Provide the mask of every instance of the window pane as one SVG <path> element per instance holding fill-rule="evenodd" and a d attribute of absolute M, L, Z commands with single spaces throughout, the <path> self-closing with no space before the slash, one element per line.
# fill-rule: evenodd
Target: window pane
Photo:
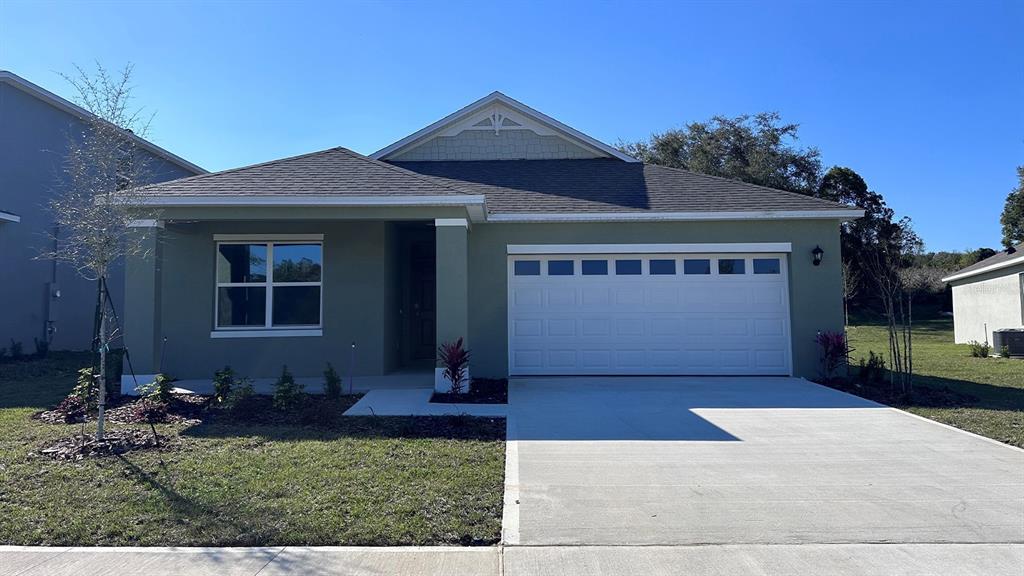
<path fill-rule="evenodd" d="M 710 259 L 686 259 L 684 262 L 684 274 L 706 275 L 711 273 Z"/>
<path fill-rule="evenodd" d="M 608 275 L 608 260 L 582 260 L 582 275 Z"/>
<path fill-rule="evenodd" d="M 745 263 L 744 259 L 718 259 L 718 273 L 724 275 L 740 275 L 745 274 Z"/>
<path fill-rule="evenodd" d="M 518 260 L 514 262 L 514 274 L 518 276 L 535 276 L 540 274 L 540 261 L 536 260 Z"/>
<path fill-rule="evenodd" d="M 615 265 L 616 275 L 637 275 L 641 274 L 641 260 L 615 260 Z"/>
<path fill-rule="evenodd" d="M 275 244 L 273 249 L 274 255 L 274 265 L 273 282 L 321 282 L 322 248 L 320 244 Z"/>
<path fill-rule="evenodd" d="M 672 275 L 676 274 L 676 264 L 675 260 L 665 259 L 659 259 L 655 260 L 653 259 L 649 261 L 650 274 L 655 275 Z"/>
<path fill-rule="evenodd" d="M 266 287 L 223 287 L 218 289 L 217 327 L 244 326 L 264 326 L 266 317 Z"/>
<path fill-rule="evenodd" d="M 278 286 L 273 288 L 273 326 L 300 325 L 320 325 L 320 286 L 298 286 L 282 287 Z"/>
<path fill-rule="evenodd" d="M 780 260 L 776 258 L 763 259 L 755 258 L 753 261 L 753 274 L 780 274 Z"/>
<path fill-rule="evenodd" d="M 218 283 L 253 283 L 266 281 L 267 267 L 267 246 L 263 244 L 220 244 L 218 248 L 217 279 Z"/>
<path fill-rule="evenodd" d="M 571 260 L 552 260 L 548 262 L 548 276 L 563 275 L 574 275 L 574 262 Z"/>

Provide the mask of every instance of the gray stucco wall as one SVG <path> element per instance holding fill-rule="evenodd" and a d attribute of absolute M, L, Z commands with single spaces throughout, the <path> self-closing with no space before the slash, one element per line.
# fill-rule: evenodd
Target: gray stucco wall
<path fill-rule="evenodd" d="M 329 360 L 341 374 L 348 374 L 350 344 L 356 342 L 355 376 L 386 373 L 392 358 L 386 351 L 394 344 L 386 340 L 394 335 L 387 325 L 391 318 L 390 294 L 386 287 L 393 277 L 389 248 L 389 225 L 381 221 L 364 222 L 206 223 L 167 226 L 163 234 L 162 299 L 162 334 L 166 339 L 161 370 L 179 379 L 209 379 L 217 369 L 229 364 L 241 375 L 256 378 L 276 377 L 285 363 L 296 377 L 319 377 Z M 323 233 L 323 337 L 210 338 L 214 320 L 215 234 L 294 234 Z M 149 373 L 146 368 L 136 367 L 140 373 Z"/>
<path fill-rule="evenodd" d="M 394 228 L 388 221 L 217 222 L 167 225 L 162 243 L 160 332 L 167 337 L 161 370 L 181 379 L 207 379 L 226 363 L 232 365 L 239 374 L 264 379 L 278 375 L 284 363 L 299 377 L 318 377 L 329 360 L 343 373 L 347 372 L 349 343 L 357 342 L 356 375 L 380 375 L 395 369 L 397 273 Z M 793 246 L 789 267 L 795 375 L 812 377 L 818 374 L 819 360 L 814 338 L 818 330 L 842 330 L 839 229 L 836 220 L 751 222 L 542 224 L 475 224 L 467 235 L 463 228 L 438 229 L 439 267 L 456 264 L 449 256 L 458 238 L 468 238 L 466 266 L 468 270 L 467 337 L 473 352 L 471 367 L 474 376 L 501 377 L 507 375 L 507 244 L 767 242 L 790 242 Z M 258 234 L 324 233 L 323 315 L 324 324 L 322 337 L 212 339 L 214 285 L 215 233 Z M 461 300 L 440 289 L 444 281 L 438 278 L 438 314 L 456 315 Z M 823 263 L 815 268 L 811 263 L 811 250 L 818 244 L 826 251 Z M 129 285 L 145 286 L 140 279 L 127 278 Z M 450 282 L 458 271 L 447 271 L 443 277 Z M 145 334 L 128 334 L 131 339 L 145 338 Z M 147 367 L 139 367 L 138 373 L 149 373 Z"/>
<path fill-rule="evenodd" d="M 33 338 L 44 339 L 48 318 L 54 321 L 53 349 L 87 349 L 91 344 L 96 293 L 96 284 L 83 278 L 71 267 L 36 258 L 51 247 L 52 219 L 46 206 L 50 198 L 61 190 L 61 176 L 69 135 L 83 128 L 83 124 L 75 117 L 4 82 L 0 82 L 0 209 L 21 215 L 21 223 L 0 223 L 0 268 L 3 272 L 3 280 L 0 284 L 0 300 L 3 304 L 3 315 L 0 319 L 0 347 L 9 347 L 11 339 L 22 342 L 26 353 L 34 352 Z M 181 167 L 150 156 L 155 182 L 193 175 Z M 123 268 L 119 265 L 111 272 L 110 289 L 118 312 L 123 308 Z M 60 299 L 51 299 L 50 283 L 60 287 Z"/>
<path fill-rule="evenodd" d="M 596 154 L 557 136 L 542 136 L 530 130 L 505 130 L 496 135 L 492 130 L 466 130 L 455 136 L 443 136 L 434 138 L 406 152 L 388 159 L 396 161 L 486 160 L 586 159 L 599 157 Z"/>
<path fill-rule="evenodd" d="M 1019 265 L 953 282 L 952 289 L 954 320 L 954 338 L 956 343 L 983 342 L 992 342 L 992 331 L 1004 328 L 1024 328 L 1024 320 L 1022 310 L 1022 296 L 1021 275 L 1024 271 L 1024 261 Z"/>
<path fill-rule="evenodd" d="M 473 351 L 471 366 L 473 375 L 483 377 L 501 377 L 507 374 L 507 259 L 506 248 L 508 244 L 656 243 L 792 242 L 789 268 L 794 375 L 811 378 L 819 374 L 819 357 L 815 342 L 816 331 L 842 331 L 843 325 L 839 231 L 838 221 L 832 220 L 774 221 L 627 223 L 521 224 L 491 224 L 474 226 L 470 235 L 470 282 L 469 337 Z M 811 264 L 811 252 L 817 244 L 826 252 L 822 264 L 816 267 Z"/>

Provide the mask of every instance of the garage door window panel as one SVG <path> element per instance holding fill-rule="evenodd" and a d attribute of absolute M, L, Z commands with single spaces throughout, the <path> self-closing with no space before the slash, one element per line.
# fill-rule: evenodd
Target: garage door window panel
<path fill-rule="evenodd" d="M 711 259 L 684 259 L 684 275 L 711 275 Z"/>
<path fill-rule="evenodd" d="M 745 274 L 745 259 L 727 258 L 720 258 L 718 261 L 718 275 L 741 275 Z"/>
<path fill-rule="evenodd" d="M 638 259 L 621 259 L 615 261 L 615 269 L 616 275 L 622 276 L 627 275 L 640 275 L 642 272 L 642 261 Z"/>

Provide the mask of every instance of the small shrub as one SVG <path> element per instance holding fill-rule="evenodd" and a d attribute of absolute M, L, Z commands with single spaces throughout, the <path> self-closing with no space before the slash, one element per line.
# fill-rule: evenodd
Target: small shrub
<path fill-rule="evenodd" d="M 154 381 L 140 386 L 137 389 L 140 395 L 152 400 L 166 404 L 173 400 L 173 378 L 164 374 L 156 374 Z"/>
<path fill-rule="evenodd" d="M 873 351 L 869 351 L 869 357 L 867 361 L 862 357 L 859 363 L 858 380 L 863 383 L 870 384 L 875 384 L 880 383 L 884 379 L 885 361 L 883 357 L 874 353 Z"/>
<path fill-rule="evenodd" d="M 96 407 L 98 400 L 98 381 L 99 375 L 97 370 L 92 367 L 88 367 L 78 370 L 77 384 L 69 394 L 68 398 L 73 397 L 79 399 L 86 410 L 91 410 Z"/>
<path fill-rule="evenodd" d="M 252 381 L 248 378 L 243 377 L 235 382 L 235 384 L 230 392 L 225 398 L 223 405 L 226 409 L 233 411 L 243 409 L 247 402 L 255 396 L 255 391 Z"/>
<path fill-rule="evenodd" d="M 11 339 L 10 342 L 9 353 L 12 360 L 18 360 L 22 358 L 23 354 L 23 347 L 21 342 Z"/>
<path fill-rule="evenodd" d="M 232 394 L 232 389 L 236 382 L 236 378 L 234 372 L 231 367 L 226 365 L 223 370 L 215 371 L 213 380 L 214 392 L 214 397 L 217 403 L 222 403 Z"/>
<path fill-rule="evenodd" d="M 830 379 L 834 376 L 837 369 L 846 362 L 847 353 L 846 334 L 841 332 L 819 332 L 816 337 L 816 341 L 820 349 L 823 372 L 822 376 L 826 379 Z"/>
<path fill-rule="evenodd" d="M 327 368 L 324 372 L 324 391 L 325 397 L 331 400 L 336 400 L 340 398 L 342 390 L 342 382 L 340 377 L 332 365 L 328 361 Z"/>
<path fill-rule="evenodd" d="M 48 355 L 49 347 L 50 343 L 45 339 L 41 340 L 37 338 L 34 338 L 35 350 L 35 356 L 38 358 L 44 358 Z"/>
<path fill-rule="evenodd" d="M 1008 345 L 1003 345 L 1000 349 L 1000 356 L 1003 358 L 1009 358 L 1010 356 L 1010 350 Z"/>
<path fill-rule="evenodd" d="M 465 381 L 467 373 L 469 357 L 469 351 L 463 347 L 463 338 L 459 337 L 456 341 L 443 343 L 439 348 L 439 357 L 444 369 L 443 375 L 451 384 L 451 389 L 450 393 L 457 395 L 464 392 Z"/>
<path fill-rule="evenodd" d="M 301 400 L 303 391 L 303 385 L 297 383 L 285 364 L 281 375 L 275 384 L 275 388 L 273 396 L 273 404 L 276 409 L 284 411 L 288 411 L 292 410 L 298 406 Z"/>
<path fill-rule="evenodd" d="M 168 420 L 168 415 L 167 404 L 152 397 L 147 397 L 134 402 L 131 406 L 129 419 L 133 422 L 143 422 L 151 424 L 165 422 Z"/>
<path fill-rule="evenodd" d="M 972 358 L 973 357 L 980 358 L 989 358 L 991 351 L 991 345 L 987 342 L 983 343 L 975 341 L 969 343 Z"/>

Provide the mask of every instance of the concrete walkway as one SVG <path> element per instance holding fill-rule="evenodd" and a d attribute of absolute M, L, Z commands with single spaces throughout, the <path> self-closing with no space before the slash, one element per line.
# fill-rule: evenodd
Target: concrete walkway
<path fill-rule="evenodd" d="M 490 417 L 505 417 L 507 413 L 507 405 L 483 404 L 465 404 L 431 403 L 430 399 L 433 393 L 433 388 L 416 388 L 412 389 L 385 389 L 369 391 L 354 405 L 345 412 L 344 416 L 447 416 L 460 415 Z"/>
<path fill-rule="evenodd" d="M 333 575 L 356 576 L 593 576 L 667 576 L 671 575 L 728 576 L 760 575 L 783 576 L 933 576 L 1019 576 L 1024 570 L 1024 546 L 1004 544 L 967 545 L 963 544 L 926 544 L 872 545 L 844 544 L 836 545 L 753 545 L 649 547 L 610 546 L 604 547 L 580 547 L 394 548 L 332 547 L 314 548 L 36 548 L 0 547 L 0 576 L 277 576 L 286 574 L 308 576 Z"/>

